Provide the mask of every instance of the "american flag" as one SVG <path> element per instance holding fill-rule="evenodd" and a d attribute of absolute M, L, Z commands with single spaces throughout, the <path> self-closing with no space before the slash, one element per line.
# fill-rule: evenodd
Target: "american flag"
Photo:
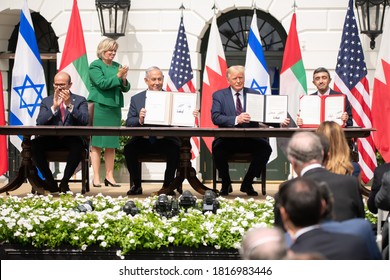
<path fill-rule="evenodd" d="M 181 17 L 175 48 L 172 57 L 171 65 L 168 73 L 167 86 L 167 91 L 171 91 L 186 92 L 195 93 L 196 91 L 192 81 L 193 79 L 193 71 L 191 66 L 191 62 L 187 38 L 183 22 L 183 17 Z M 199 154 L 199 138 L 195 137 L 191 137 L 192 151 L 192 159 L 196 158 Z M 198 123 L 196 119 L 196 126 Z"/>
<path fill-rule="evenodd" d="M 372 128 L 371 120 L 370 97 L 367 77 L 367 69 L 364 60 L 364 56 L 353 8 L 353 0 L 350 0 L 345 20 L 336 68 L 336 75 L 334 85 L 335 90 L 345 93 L 351 105 L 354 124 L 364 128 Z M 366 183 L 373 177 L 373 172 L 376 166 L 376 158 L 374 144 L 372 136 L 365 138 L 358 138 L 359 163 L 362 171 L 361 173 L 363 182 Z"/>

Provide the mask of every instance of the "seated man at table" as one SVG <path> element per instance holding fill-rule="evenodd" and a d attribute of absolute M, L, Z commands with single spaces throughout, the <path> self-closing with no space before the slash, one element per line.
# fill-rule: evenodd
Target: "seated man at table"
<path fill-rule="evenodd" d="M 219 195 L 226 196 L 232 191 L 229 167 L 227 159 L 230 154 L 237 153 L 253 153 L 253 159 L 245 176 L 241 186 L 240 191 L 246 193 L 250 196 L 258 196 L 258 192 L 254 191 L 252 184 L 255 177 L 260 177 L 261 170 L 267 163 L 272 151 L 267 138 L 237 138 L 219 137 L 214 140 L 212 146 L 212 152 L 214 161 L 219 174 L 222 180 L 222 188 Z M 213 93 L 213 100 L 211 112 L 213 123 L 219 127 L 257 128 L 265 125 L 251 121 L 251 116 L 245 112 L 246 106 L 245 102 L 247 93 L 259 93 L 251 89 L 244 87 L 245 77 L 245 67 L 237 65 L 227 69 L 226 76 L 230 86 L 226 88 Z M 286 127 L 289 123 L 289 119 L 285 119 L 281 125 Z"/>
<path fill-rule="evenodd" d="M 145 154 L 148 152 L 161 154 L 165 154 L 167 157 L 166 168 L 164 176 L 163 188 L 167 188 L 173 180 L 179 163 L 180 143 L 180 139 L 176 137 L 157 137 L 153 136 L 149 137 L 137 136 L 133 136 L 126 145 L 124 149 L 124 153 L 129 173 L 134 183 L 130 188 L 126 195 L 138 195 L 142 194 L 141 179 L 139 173 L 138 159 L 140 155 Z M 126 127 L 139 127 L 144 126 L 144 120 L 147 113 L 145 108 L 146 90 L 132 96 L 126 122 Z M 158 67 L 154 66 L 147 69 L 144 80 L 149 90 L 156 91 L 161 91 L 163 86 L 164 78 L 162 71 Z M 169 195 L 175 195 L 172 191 Z"/>
<path fill-rule="evenodd" d="M 318 90 L 310 95 L 316 95 L 323 96 L 337 94 L 344 94 L 333 90 L 329 87 L 331 80 L 329 71 L 323 67 L 319 67 L 313 71 L 313 83 Z M 353 126 L 352 113 L 350 102 L 346 96 L 345 111 L 342 115 L 341 119 L 344 123 L 346 127 L 349 126 Z M 303 120 L 298 115 L 297 120 L 297 125 L 300 126 L 303 124 Z"/>
<path fill-rule="evenodd" d="M 38 136 L 31 142 L 32 159 L 43 175 L 46 181 L 47 187 L 50 192 L 66 192 L 70 190 L 68 182 L 76 169 L 81 159 L 80 156 L 84 147 L 84 141 L 82 137 L 78 136 Z M 74 126 L 86 126 L 88 123 L 88 105 L 86 99 L 79 95 L 74 94 L 70 90 L 72 84 L 70 75 L 65 72 L 58 72 L 54 78 L 54 94 L 43 99 L 40 106 L 40 110 L 36 122 L 37 125 Z M 69 154 L 63 176 L 61 180 L 59 188 L 56 183 L 45 156 L 45 152 L 49 150 L 58 149 L 59 148 L 65 148 L 69 150 Z"/>

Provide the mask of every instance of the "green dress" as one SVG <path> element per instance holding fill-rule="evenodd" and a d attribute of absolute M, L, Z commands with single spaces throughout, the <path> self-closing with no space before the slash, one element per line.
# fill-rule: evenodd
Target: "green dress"
<path fill-rule="evenodd" d="M 127 85 L 123 85 L 122 79 L 119 79 L 116 75 L 121 64 L 112 61 L 112 65 L 105 64 L 100 58 L 91 63 L 89 68 L 90 88 L 90 92 L 88 97 L 88 101 L 94 102 L 94 107 L 93 126 L 113 126 L 117 127 L 121 126 L 121 109 L 124 105 L 123 92 L 128 92 L 130 89 L 130 84 L 127 80 Z M 92 146 L 103 148 L 120 148 L 119 140 L 119 136 L 92 136 Z"/>

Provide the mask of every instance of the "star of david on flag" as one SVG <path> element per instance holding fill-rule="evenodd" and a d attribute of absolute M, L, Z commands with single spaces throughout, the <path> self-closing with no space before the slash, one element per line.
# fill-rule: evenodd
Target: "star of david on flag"
<path fill-rule="evenodd" d="M 265 59 L 262 45 L 260 35 L 258 30 L 256 10 L 255 9 L 251 24 L 248 40 L 245 68 L 245 87 L 253 89 L 264 95 L 271 95 L 270 77 L 268 71 Z M 275 136 L 268 139 L 272 149 L 272 153 L 268 162 L 270 162 L 277 158 L 278 155 L 277 150 L 277 144 Z"/>
<path fill-rule="evenodd" d="M 21 12 L 18 38 L 16 50 L 14 67 L 12 73 L 10 120 L 10 125 L 19 125 L 30 126 L 35 125 L 38 114 L 41 101 L 47 96 L 47 90 L 44 73 L 33 26 L 30 11 L 25 0 L 24 5 Z M 11 136 L 9 141 L 21 152 L 22 136 Z"/>

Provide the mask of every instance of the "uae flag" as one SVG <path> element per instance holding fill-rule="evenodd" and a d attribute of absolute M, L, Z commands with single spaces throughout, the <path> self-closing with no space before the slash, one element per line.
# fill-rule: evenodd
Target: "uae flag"
<path fill-rule="evenodd" d="M 82 25 L 78 8 L 77 4 L 77 0 L 74 0 L 73 5 L 72 11 L 67 34 L 64 46 L 64 48 L 59 69 L 59 71 L 64 71 L 70 74 L 73 84 L 71 90 L 75 93 L 87 97 L 88 95 L 89 76 L 88 75 L 88 61 L 87 57 Z"/>
<path fill-rule="evenodd" d="M 307 88 L 306 75 L 302 58 L 300 46 L 297 32 L 296 27 L 296 15 L 294 12 L 291 22 L 284 53 L 283 58 L 280 80 L 280 95 L 288 95 L 288 111 L 290 115 L 292 121 L 295 121 L 298 112 L 299 104 L 299 100 L 300 96 L 307 94 Z"/>

